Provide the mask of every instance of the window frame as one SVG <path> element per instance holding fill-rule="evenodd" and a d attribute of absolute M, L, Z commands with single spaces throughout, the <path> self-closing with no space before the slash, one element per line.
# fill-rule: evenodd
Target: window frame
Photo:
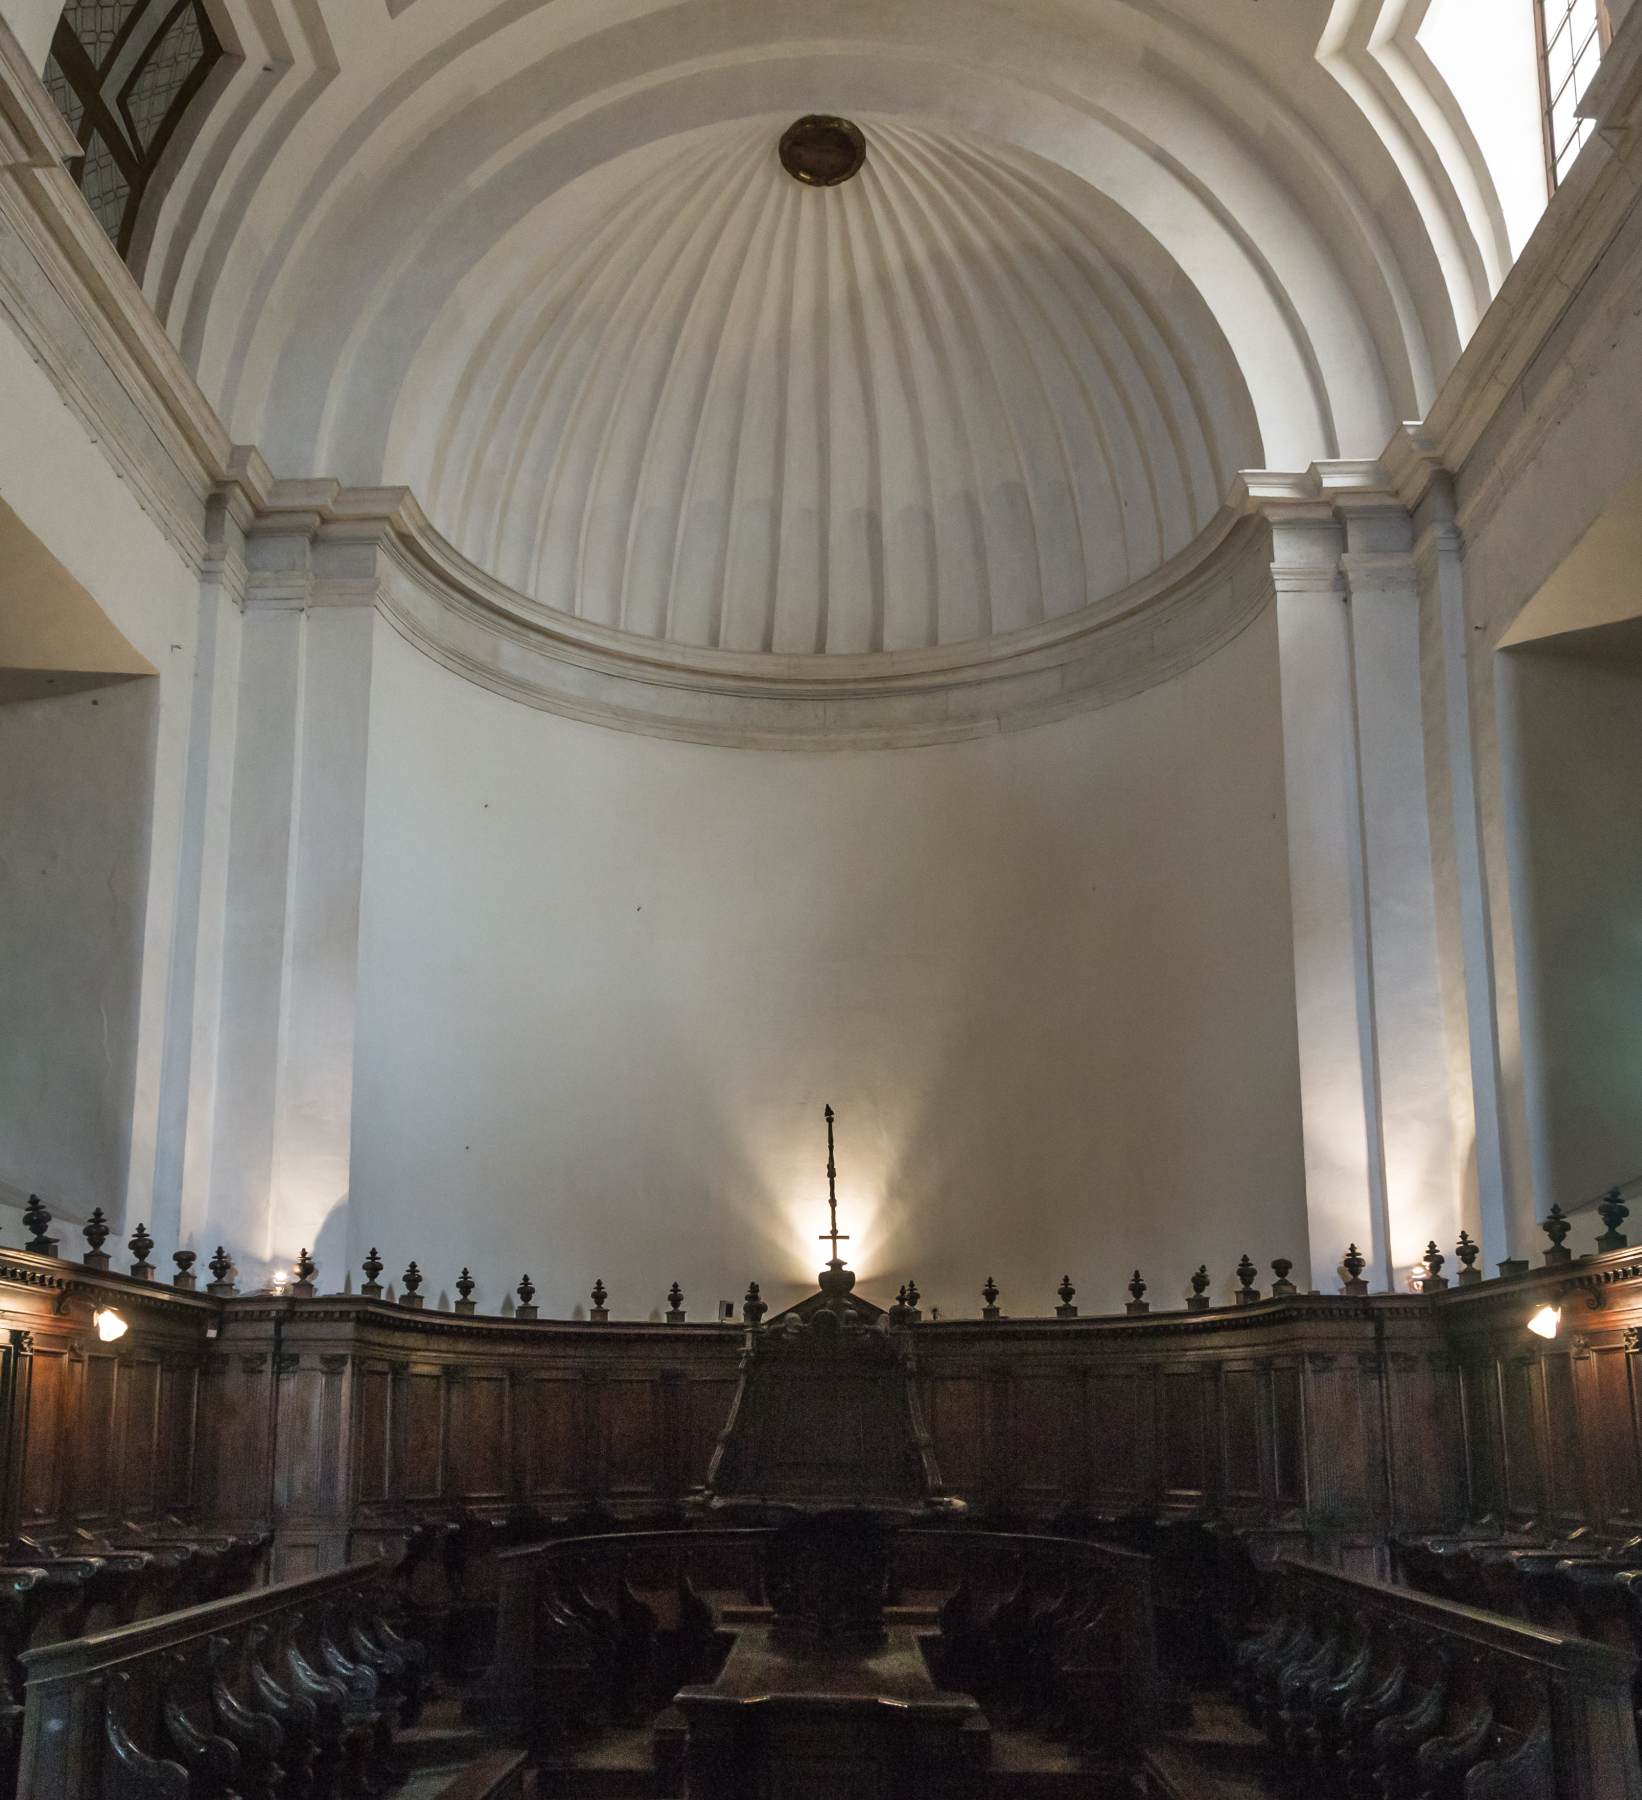
<path fill-rule="evenodd" d="M 1532 0 L 1536 45 L 1536 65 L 1538 77 L 1543 152 L 1545 161 L 1548 198 L 1554 196 L 1560 184 L 1557 174 L 1557 154 L 1552 117 L 1554 97 L 1550 89 L 1550 37 L 1547 30 L 1546 0 Z M 1612 42 L 1613 29 L 1607 0 L 1594 0 L 1599 59 L 1605 55 Z"/>

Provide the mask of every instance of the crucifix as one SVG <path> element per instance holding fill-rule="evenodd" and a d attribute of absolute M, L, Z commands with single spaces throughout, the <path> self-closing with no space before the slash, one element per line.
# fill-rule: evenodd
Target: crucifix
<path fill-rule="evenodd" d="M 837 1226 L 836 1170 L 834 1151 L 834 1125 L 835 1115 L 830 1103 L 825 1106 L 824 1113 L 827 1128 L 828 1156 L 826 1170 L 829 1194 L 830 1229 L 828 1233 L 820 1234 L 822 1241 L 830 1241 L 832 1245 L 832 1267 L 842 1267 L 838 1253 L 839 1241 L 848 1241 L 849 1234 L 839 1233 Z"/>

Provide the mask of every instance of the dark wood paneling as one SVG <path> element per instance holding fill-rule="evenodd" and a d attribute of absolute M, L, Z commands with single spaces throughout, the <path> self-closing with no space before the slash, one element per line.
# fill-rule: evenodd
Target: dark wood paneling
<path fill-rule="evenodd" d="M 509 1492 L 508 1445 L 510 1434 L 509 1379 L 505 1368 L 465 1373 L 452 1382 L 450 1396 L 450 1437 L 448 1493 L 469 1503 L 499 1500 Z"/>
<path fill-rule="evenodd" d="M 962 1493 L 974 1494 L 984 1480 L 986 1455 L 984 1379 L 972 1373 L 929 1379 L 924 1388 L 925 1421 L 932 1440 L 937 1466 L 946 1485 Z"/>
<path fill-rule="evenodd" d="M 444 1493 L 445 1419 L 445 1384 L 442 1369 L 416 1366 L 397 1372 L 394 1408 L 397 1430 L 396 1457 L 396 1497 L 409 1501 L 431 1501 L 441 1499 Z"/>
<path fill-rule="evenodd" d="M 1202 1506 L 1207 1503 L 1209 1492 L 1208 1448 L 1209 1444 L 1208 1405 L 1210 1389 L 1205 1370 L 1196 1364 L 1162 1369 L 1160 1379 L 1162 1430 L 1162 1494 L 1170 1505 Z"/>
<path fill-rule="evenodd" d="M 86 1355 L 79 1367 L 79 1403 L 73 1433 L 75 1519 L 82 1525 L 101 1529 L 117 1516 L 119 1493 L 113 1474 L 115 1461 L 121 1457 L 117 1427 L 118 1361 L 112 1354 L 95 1353 Z"/>
<path fill-rule="evenodd" d="M 1580 1440 L 1580 1421 L 1576 1392 L 1574 1355 L 1561 1350 L 1540 1357 L 1547 1454 L 1542 1461 L 1547 1483 L 1547 1516 L 1569 1530 L 1591 1521 L 1591 1506 L 1587 1494 L 1587 1467 Z"/>
<path fill-rule="evenodd" d="M 1267 1372 L 1255 1366 L 1227 1364 L 1221 1378 L 1223 1500 L 1228 1506 L 1257 1509 L 1266 1499 L 1264 1469 L 1269 1459 L 1269 1378 Z"/>
<path fill-rule="evenodd" d="M 1584 1435 L 1594 1508 L 1599 1523 L 1609 1530 L 1626 1534 L 1642 1531 L 1642 1448 L 1638 1440 L 1636 1394 L 1639 1358 L 1618 1345 L 1596 1348 L 1581 1373 L 1580 1393 L 1586 1429 Z"/>
<path fill-rule="evenodd" d="M 385 1501 L 391 1493 L 391 1411 L 392 1377 L 391 1365 L 383 1363 L 369 1363 L 357 1368 L 355 1394 L 355 1425 L 358 1447 L 356 1494 L 361 1503 Z"/>
<path fill-rule="evenodd" d="M 1105 1510 L 1123 1511 L 1138 1506 L 1151 1491 L 1153 1462 L 1153 1404 L 1156 1387 L 1156 1372 L 1147 1366 L 1125 1368 L 1114 1366 L 1093 1369 L 1087 1387 L 1088 1428 L 1092 1452 L 1090 1493 L 1094 1503 Z"/>
<path fill-rule="evenodd" d="M 1275 1365 L 1272 1372 L 1273 1457 L 1276 1507 L 1281 1510 L 1302 1508 L 1306 1502 L 1304 1472 L 1304 1422 L 1301 1369 L 1297 1363 L 1283 1362 Z"/>
<path fill-rule="evenodd" d="M 606 1496 L 615 1499 L 652 1499 L 666 1491 L 665 1444 L 659 1380 L 654 1374 L 604 1378 L 592 1384 L 592 1398 L 597 1420 L 596 1440 L 601 1446 Z"/>
<path fill-rule="evenodd" d="M 522 1445 L 523 1490 L 526 1498 L 539 1504 L 564 1504 L 583 1491 L 586 1481 L 583 1451 L 587 1440 L 583 1420 L 584 1383 L 579 1373 L 573 1372 L 532 1374 L 522 1381 L 516 1414 Z"/>
<path fill-rule="evenodd" d="M 720 1434 L 726 1423 L 736 1387 L 734 1379 L 697 1379 L 689 1382 L 686 1392 L 687 1417 L 685 1479 L 690 1488 L 700 1487 L 705 1481 L 708 1468 Z"/>
<path fill-rule="evenodd" d="M 118 1518 L 142 1517 L 157 1510 L 161 1474 L 159 1454 L 160 1398 L 160 1368 L 157 1361 L 144 1358 L 129 1358 L 115 1365 L 115 1431 L 116 1459 L 111 1482 Z"/>
<path fill-rule="evenodd" d="M 1010 1383 L 1009 1481 L 1014 1503 L 1035 1510 L 1052 1509 L 1064 1496 L 1065 1483 L 1063 1467 L 1066 1442 L 1071 1423 L 1067 1416 L 1065 1380 L 1053 1374 L 1042 1376 L 1017 1376 Z"/>
<path fill-rule="evenodd" d="M 1503 1429 L 1505 1489 L 1505 1505 L 1511 1516 L 1526 1523 L 1537 1519 L 1546 1501 L 1543 1474 L 1543 1435 L 1545 1427 L 1540 1359 L 1529 1352 L 1507 1357 L 1497 1365 Z"/>

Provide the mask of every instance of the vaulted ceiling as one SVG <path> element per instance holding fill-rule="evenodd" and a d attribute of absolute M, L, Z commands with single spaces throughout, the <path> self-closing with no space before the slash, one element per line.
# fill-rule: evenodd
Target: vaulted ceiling
<path fill-rule="evenodd" d="M 409 487 L 457 549 L 522 593 L 598 625 L 694 645 L 793 654 L 913 649 L 987 636 L 1078 612 L 1185 555 L 1209 528 L 1237 469 L 1379 454 L 1398 421 L 1421 415 L 1509 263 L 1502 211 L 1464 116 L 1413 38 L 1423 0 L 549 0 L 225 0 L 224 37 L 241 55 L 135 251 L 144 285 L 238 439 L 259 445 L 280 474 Z M 863 174 L 835 190 L 799 187 L 775 159 L 783 125 L 814 109 L 850 115 L 867 134 Z"/>

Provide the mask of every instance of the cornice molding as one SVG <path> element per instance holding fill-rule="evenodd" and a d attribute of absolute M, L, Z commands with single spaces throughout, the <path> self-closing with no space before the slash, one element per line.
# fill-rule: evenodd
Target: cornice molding
<path fill-rule="evenodd" d="M 56 167 L 81 153 L 81 145 L 37 78 L 28 56 L 5 18 L 0 16 L 0 164 Z"/>

